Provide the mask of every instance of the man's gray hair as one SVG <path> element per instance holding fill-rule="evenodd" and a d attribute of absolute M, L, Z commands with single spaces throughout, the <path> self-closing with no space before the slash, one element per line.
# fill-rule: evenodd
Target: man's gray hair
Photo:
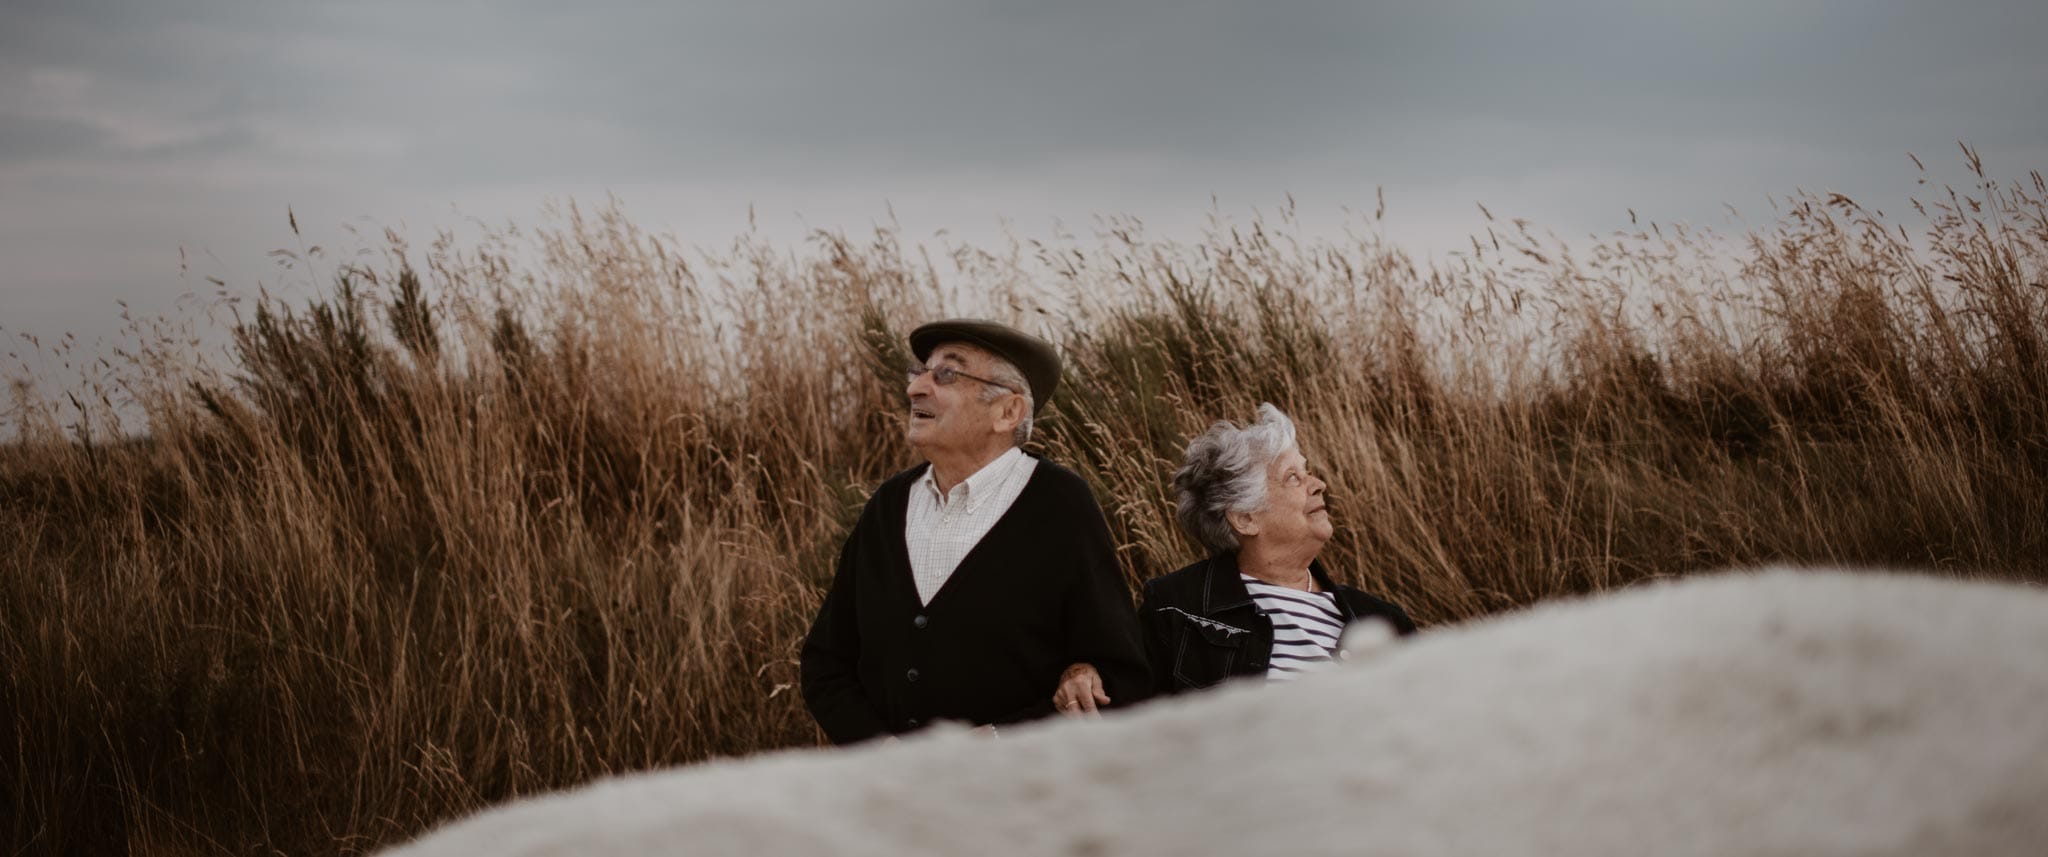
<path fill-rule="evenodd" d="M 1184 531 L 1213 553 L 1235 551 L 1241 543 L 1227 516 L 1231 513 L 1255 513 L 1267 507 L 1268 469 L 1274 460 L 1297 446 L 1294 422 L 1270 403 L 1260 403 L 1257 423 L 1241 428 L 1228 421 L 1218 421 L 1188 445 L 1184 465 L 1174 476 L 1172 486 L 1177 500 L 1176 519 Z"/>
<path fill-rule="evenodd" d="M 989 359 L 988 376 L 992 380 L 1011 389 L 1007 391 L 988 386 L 983 387 L 979 400 L 986 403 L 1010 392 L 1020 393 L 1024 400 L 1024 416 L 1013 431 L 1012 440 L 1013 446 L 1022 447 L 1030 438 L 1033 427 L 1033 413 L 1035 405 L 1029 384 L 1018 367 L 1000 356 L 984 351 Z"/>

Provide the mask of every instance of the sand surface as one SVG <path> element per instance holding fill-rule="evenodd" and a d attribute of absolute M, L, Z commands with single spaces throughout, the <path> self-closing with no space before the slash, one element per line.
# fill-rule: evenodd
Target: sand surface
<path fill-rule="evenodd" d="M 1387 854 L 1392 855 L 2048 855 L 2048 591 L 1878 573 L 1774 571 L 1704 576 L 1537 608 L 1380 646 L 1367 642 L 1340 667 L 1285 685 L 1254 682 L 1136 708 L 1093 722 L 1049 722 L 989 739 L 948 728 L 895 744 L 774 754 L 614 779 L 497 808 L 444 827 L 393 853 L 412 855 L 694 854 L 1015 855 Z"/>

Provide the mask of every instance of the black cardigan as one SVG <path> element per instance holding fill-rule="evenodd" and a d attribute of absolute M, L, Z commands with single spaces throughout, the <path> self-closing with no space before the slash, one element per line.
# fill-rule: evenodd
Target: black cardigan
<path fill-rule="evenodd" d="M 1064 667 L 1076 662 L 1093 663 L 1117 707 L 1140 701 L 1151 689 L 1139 629 L 1101 511 L 1085 482 L 1072 472 L 1041 458 L 1016 502 L 965 557 L 928 606 L 919 603 L 904 538 L 908 493 L 925 468 L 921 466 L 892 477 L 874 492 L 842 550 L 832 586 L 801 650 L 801 683 L 805 704 L 833 742 L 843 744 L 913 730 L 942 719 L 977 724 L 1016 722 L 1052 714 L 1051 698 Z"/>
<path fill-rule="evenodd" d="M 1145 583 L 1140 615 L 1157 695 L 1166 695 L 1211 686 L 1231 677 L 1261 675 L 1267 672 L 1274 634 L 1272 621 L 1260 612 L 1241 578 L 1236 552 L 1216 555 Z M 1416 626 L 1399 606 L 1351 587 L 1333 584 L 1319 561 L 1311 561 L 1310 572 L 1319 586 L 1332 593 L 1346 623 L 1376 618 L 1386 620 L 1398 635 L 1414 634 Z"/>

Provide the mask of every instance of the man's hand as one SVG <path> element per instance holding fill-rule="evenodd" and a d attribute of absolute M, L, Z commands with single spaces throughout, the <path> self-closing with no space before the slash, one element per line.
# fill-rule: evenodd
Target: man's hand
<path fill-rule="evenodd" d="M 1090 663 L 1075 663 L 1064 671 L 1052 699 L 1053 703 L 1060 714 L 1072 718 L 1099 717 L 1098 706 L 1110 704 L 1111 699 L 1104 690 L 1100 674 Z"/>

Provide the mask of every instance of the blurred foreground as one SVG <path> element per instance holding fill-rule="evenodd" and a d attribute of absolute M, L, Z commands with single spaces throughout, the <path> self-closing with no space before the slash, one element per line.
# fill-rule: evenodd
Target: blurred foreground
<path fill-rule="evenodd" d="M 1063 721 L 990 740 L 959 731 L 843 753 L 799 753 L 611 780 L 571 793 L 502 808 L 442 830 L 400 853 L 406 857 L 477 855 L 945 855 L 990 852 L 1010 857 L 1092 855 L 1337 854 L 1526 855 L 1860 855 L 2036 855 L 2047 837 L 2048 721 L 2035 715 L 2048 703 L 2048 591 L 1905 576 L 1783 571 L 1658 585 L 1386 644 L 1328 672 L 1283 685 L 1244 684 L 1112 715 L 1103 723 Z"/>

